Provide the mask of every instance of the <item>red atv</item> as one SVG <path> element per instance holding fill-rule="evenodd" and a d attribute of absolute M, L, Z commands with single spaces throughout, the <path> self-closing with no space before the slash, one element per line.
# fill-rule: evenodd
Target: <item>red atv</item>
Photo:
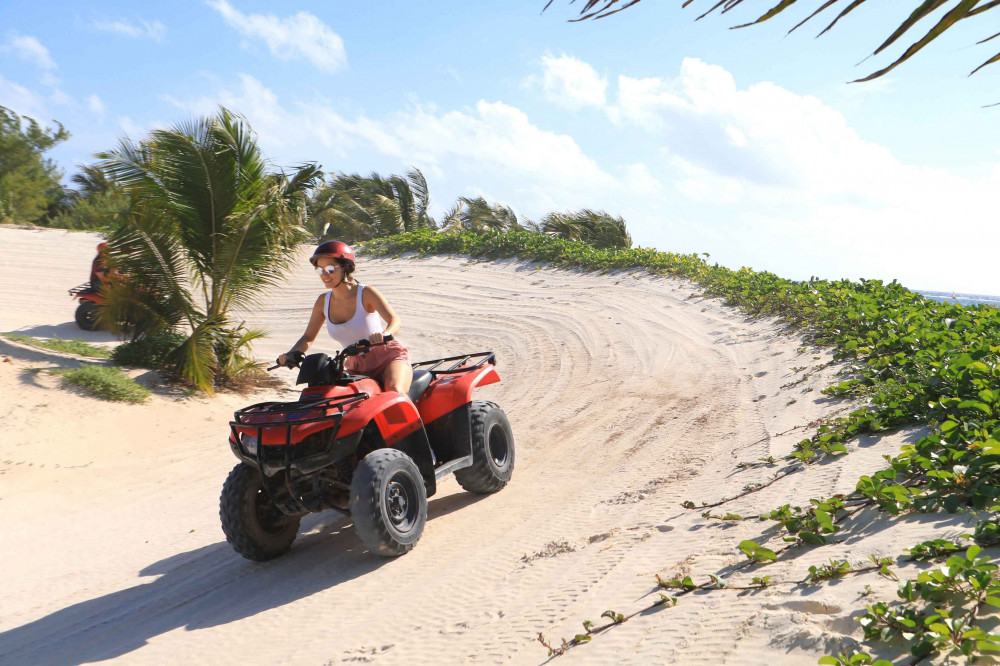
<path fill-rule="evenodd" d="M 79 304 L 75 313 L 75 319 L 78 326 L 84 330 L 91 331 L 97 329 L 97 314 L 100 306 L 104 304 L 104 299 L 100 296 L 99 291 L 93 288 L 89 281 L 83 284 L 68 290 L 70 295 L 75 299 L 79 299 Z"/>
<path fill-rule="evenodd" d="M 427 498 L 436 492 L 436 481 L 453 472 L 459 484 L 469 492 L 485 494 L 501 490 L 511 478 L 514 464 L 514 441 L 508 418 L 495 403 L 471 400 L 475 387 L 499 382 L 493 351 L 415 363 L 409 394 L 383 391 L 374 379 L 346 374 L 343 360 L 368 350 L 372 345 L 364 339 L 329 358 L 326 354 L 291 354 L 287 366 L 300 368 L 296 384 L 307 384 L 296 402 L 263 402 L 235 412 L 229 440 L 232 451 L 240 460 L 225 482 L 220 501 L 220 517 L 227 540 L 243 557 L 262 562 L 287 552 L 296 536 L 302 515 L 332 509 L 351 516 L 360 539 L 373 553 L 395 557 L 411 550 L 421 536 L 427 516 Z"/>

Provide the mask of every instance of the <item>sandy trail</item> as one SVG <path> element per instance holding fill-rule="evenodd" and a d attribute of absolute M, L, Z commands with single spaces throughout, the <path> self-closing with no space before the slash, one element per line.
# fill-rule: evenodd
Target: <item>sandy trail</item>
<path fill-rule="evenodd" d="M 101 402 L 58 388 L 54 379 L 29 369 L 78 362 L 3 342 L 0 382 L 5 408 L 0 417 L 0 566 L 5 573 L 0 598 L 0 662 L 12 664 L 69 664 L 117 658 L 128 663 L 542 663 L 547 654 L 535 637 L 568 638 L 608 609 L 631 613 L 654 599 L 653 574 L 714 572 L 740 563 L 739 540 L 759 537 L 767 523 L 711 524 L 679 504 L 734 496 L 748 483 L 766 481 L 778 468 L 737 469 L 738 462 L 786 454 L 806 430 L 773 436 L 844 407 L 819 394 L 834 379 L 831 367 L 801 377 L 830 358 L 772 321 L 752 321 L 676 280 L 631 274 L 587 275 L 513 261 L 488 263 L 441 257 L 361 260 L 357 277 L 380 288 L 404 320 L 403 339 L 415 360 L 488 349 L 496 351 L 502 383 L 479 390 L 478 397 L 499 402 L 511 420 L 518 449 L 513 482 L 488 498 L 467 494 L 449 477 L 430 501 L 429 522 L 416 550 L 389 561 L 366 553 L 348 520 L 333 513 L 309 517 L 290 553 L 274 562 L 256 565 L 235 555 L 222 536 L 218 515 L 218 491 L 235 462 L 225 442 L 233 409 L 275 395 L 205 399 L 159 393 L 145 406 L 124 406 Z M 691 595 L 675 608 L 642 615 L 560 658 L 567 663 L 811 663 L 858 630 L 851 618 L 864 583 L 881 590 L 879 581 L 854 579 L 804 594 L 775 588 L 751 595 Z M 95 235 L 0 229 L 0 331 L 110 341 L 109 335 L 76 330 L 66 289 L 87 278 Z M 859 474 L 878 470 L 880 455 L 897 449 L 902 437 L 863 441 L 845 461 L 812 468 L 722 509 L 750 515 L 781 504 L 852 489 Z M 245 316 L 271 334 L 255 348 L 261 358 L 272 358 L 299 337 L 321 286 L 304 258 L 263 310 Z M 930 529 L 929 521 L 915 519 L 846 544 L 773 565 L 766 573 L 780 579 L 835 555 L 860 559 Z M 53 241 L 59 245 L 59 259 L 45 258 Z"/>

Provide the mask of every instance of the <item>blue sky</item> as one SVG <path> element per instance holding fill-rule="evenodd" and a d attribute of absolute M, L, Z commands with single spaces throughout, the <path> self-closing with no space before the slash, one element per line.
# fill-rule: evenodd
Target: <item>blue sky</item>
<path fill-rule="evenodd" d="M 124 134 L 140 139 L 149 129 L 210 113 L 221 103 L 246 115 L 276 166 L 316 160 L 329 172 L 400 173 L 417 166 L 428 178 L 435 213 L 441 214 L 459 196 L 486 196 L 536 220 L 549 211 L 591 207 L 625 217 L 637 245 L 682 252 L 706 252 L 723 265 L 771 270 L 785 277 L 898 279 L 910 288 L 1000 294 L 1000 273 L 992 269 L 999 241 L 996 198 L 1000 188 L 999 108 L 981 108 L 1000 99 L 1000 64 L 965 76 L 997 50 L 974 42 L 991 34 L 984 21 L 966 21 L 889 75 L 870 83 L 846 83 L 886 65 L 914 39 L 906 37 L 886 53 L 860 63 L 907 15 L 906 3 L 867 3 L 818 40 L 813 38 L 825 24 L 818 21 L 785 35 L 817 2 L 760 26 L 734 31 L 728 27 L 755 18 L 769 3 L 743 3 L 751 9 L 694 21 L 710 0 L 680 10 L 680 1 L 649 0 L 606 20 L 572 24 L 576 5 L 557 1 L 542 15 L 543 1 L 510 0 L 489 4 L 464 1 L 263 3 L 255 0 L 213 0 L 172 4 L 98 1 L 79 3 L 8 0 L 0 5 L 0 104 L 44 122 L 61 121 L 74 136 L 51 153 L 68 174 Z"/>

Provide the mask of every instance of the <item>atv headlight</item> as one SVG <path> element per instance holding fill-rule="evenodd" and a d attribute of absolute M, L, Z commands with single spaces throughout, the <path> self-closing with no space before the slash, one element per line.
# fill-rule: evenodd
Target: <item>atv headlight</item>
<path fill-rule="evenodd" d="M 253 435 L 241 434 L 241 441 L 248 454 L 255 456 L 257 455 L 258 443 L 257 437 Z"/>

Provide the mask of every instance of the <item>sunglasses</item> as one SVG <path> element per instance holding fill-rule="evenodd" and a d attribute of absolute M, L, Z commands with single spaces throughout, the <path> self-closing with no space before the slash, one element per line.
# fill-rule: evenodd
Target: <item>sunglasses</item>
<path fill-rule="evenodd" d="M 337 268 L 341 268 L 340 264 L 332 264 L 324 267 L 316 266 L 315 270 L 317 274 L 321 276 L 325 274 L 333 274 Z"/>

